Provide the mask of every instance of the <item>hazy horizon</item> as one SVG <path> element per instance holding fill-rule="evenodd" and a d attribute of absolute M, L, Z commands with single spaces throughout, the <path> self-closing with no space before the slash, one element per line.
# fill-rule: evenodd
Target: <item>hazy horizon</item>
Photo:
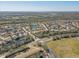
<path fill-rule="evenodd" d="M 64 11 L 68 12 L 79 11 L 79 2 L 77 1 L 0 1 L 0 11 L 20 11 L 33 12 L 46 12 L 44 11 L 48 12 L 46 11 L 51 12 L 49 11 L 53 12 L 52 11 L 58 12 L 56 11 L 60 12 L 63 11 L 64 13 Z"/>

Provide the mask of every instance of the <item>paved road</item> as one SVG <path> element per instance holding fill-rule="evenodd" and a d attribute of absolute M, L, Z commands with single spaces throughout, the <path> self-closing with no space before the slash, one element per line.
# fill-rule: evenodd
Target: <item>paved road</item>
<path fill-rule="evenodd" d="M 47 48 L 49 49 L 49 58 L 57 58 L 57 56 L 54 51 L 54 50 L 51 49 L 51 48 Z"/>
<path fill-rule="evenodd" d="M 28 31 L 23 27 L 21 28 L 32 37 L 34 37 L 32 38 L 36 41 L 41 40 L 37 37 L 36 37 Z"/>
<path fill-rule="evenodd" d="M 48 29 L 43 23 L 42 26 L 46 29 L 44 30 L 48 30 Z"/>
<path fill-rule="evenodd" d="M 36 43 L 38 41 L 39 42 L 43 41 L 44 42 L 46 41 L 39 39 L 39 38 L 34 36 L 34 35 L 27 31 L 26 30 L 23 26 L 23 30 L 31 36 L 32 36 Z M 49 56 L 47 57 L 51 58 L 55 58 L 56 56 L 55 57 L 54 52 L 53 54 L 51 49 L 49 49 L 49 53 L 48 54 Z"/>

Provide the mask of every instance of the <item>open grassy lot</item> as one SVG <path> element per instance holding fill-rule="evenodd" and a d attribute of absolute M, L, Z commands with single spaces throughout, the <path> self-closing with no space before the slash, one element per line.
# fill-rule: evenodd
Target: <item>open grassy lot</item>
<path fill-rule="evenodd" d="M 68 57 L 79 57 L 79 38 L 65 38 L 61 40 L 51 41 L 47 43 L 48 47 L 52 49 L 52 51 L 53 49 L 56 54 L 57 55 L 60 57 L 65 57 L 63 58 Z"/>

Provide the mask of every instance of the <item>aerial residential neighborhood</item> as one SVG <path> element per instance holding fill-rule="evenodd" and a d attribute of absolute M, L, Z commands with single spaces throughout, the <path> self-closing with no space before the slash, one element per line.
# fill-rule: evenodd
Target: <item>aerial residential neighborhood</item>
<path fill-rule="evenodd" d="M 0 9 L 1 7 L 0 14 L 0 58 L 76 58 L 74 57 L 78 58 L 79 56 L 79 12 L 78 11 L 79 7 L 79 2 L 52 2 L 54 1 L 50 2 L 32 2 L 33 1 L 29 2 L 25 1 L 21 2 L 20 1 L 18 2 L 4 1 L 6 2 L 0 1 Z M 76 8 L 77 5 L 78 8 Z M 74 8 L 75 7 L 75 10 Z"/>

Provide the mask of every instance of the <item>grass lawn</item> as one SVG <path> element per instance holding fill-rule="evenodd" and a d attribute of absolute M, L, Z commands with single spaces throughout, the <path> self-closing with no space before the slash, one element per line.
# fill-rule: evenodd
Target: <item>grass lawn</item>
<path fill-rule="evenodd" d="M 74 57 L 79 57 L 79 38 L 64 38 L 61 40 L 51 41 L 47 43 L 48 47 L 52 49 L 52 51 L 53 49 L 55 53 L 60 57 L 65 57 L 63 58 L 67 57 L 71 57 L 69 58 Z"/>

